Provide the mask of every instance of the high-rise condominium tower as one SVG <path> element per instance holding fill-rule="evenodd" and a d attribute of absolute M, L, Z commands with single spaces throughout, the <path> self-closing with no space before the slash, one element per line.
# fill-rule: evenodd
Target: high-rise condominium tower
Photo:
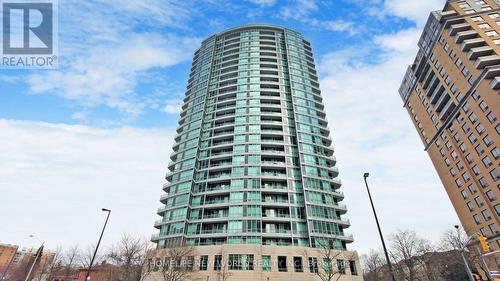
<path fill-rule="evenodd" d="M 297 31 L 270 25 L 246 25 L 230 29 L 206 39 L 195 53 L 189 78 L 168 172 L 161 201 L 164 205 L 157 212 L 163 218 L 154 225 L 161 231 L 152 238 L 158 244 L 159 252 L 168 257 L 168 250 L 179 245 L 191 245 L 195 252 L 187 257 L 195 264 L 193 270 L 205 280 L 217 280 L 221 270 L 220 260 L 227 261 L 233 277 L 240 280 L 299 280 L 311 278 L 325 270 L 315 262 L 324 260 L 321 249 L 334 249 L 335 257 L 331 262 L 332 271 L 339 271 L 350 280 L 358 280 L 359 267 L 355 253 L 347 251 L 346 245 L 354 240 L 345 230 L 351 224 L 343 217 L 347 208 L 340 203 L 343 199 L 330 135 L 310 44 Z"/>
<path fill-rule="evenodd" d="M 492 237 L 499 233 L 500 197 L 500 126 L 499 122 L 500 110 L 500 11 L 499 1 L 487 0 L 482 1 L 469 0 L 465 1 L 448 1 L 442 11 L 432 12 L 419 42 L 419 50 L 414 62 L 408 69 L 400 89 L 400 94 L 418 132 L 447 192 L 464 228 L 469 235 L 480 233 L 487 237 Z M 498 240 L 490 242 L 492 250 L 497 250 L 500 244 Z"/>

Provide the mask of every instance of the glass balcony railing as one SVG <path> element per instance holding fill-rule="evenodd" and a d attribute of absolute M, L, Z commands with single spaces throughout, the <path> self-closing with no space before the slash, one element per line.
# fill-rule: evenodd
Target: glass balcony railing
<path fill-rule="evenodd" d="M 226 178 L 231 176 L 231 173 L 221 173 L 219 174 L 214 174 L 209 176 L 209 179 L 215 179 L 222 178 Z"/>
<path fill-rule="evenodd" d="M 206 205 L 219 204 L 229 203 L 229 197 L 222 199 L 209 200 L 205 201 L 205 203 Z"/>
<path fill-rule="evenodd" d="M 203 230 L 202 229 L 201 234 L 223 234 L 227 233 L 227 230 L 225 229 L 205 229 L 207 230 Z"/>
<path fill-rule="evenodd" d="M 228 217 L 228 213 L 224 213 L 220 214 L 218 213 L 214 213 L 216 214 L 207 214 L 203 216 L 204 219 L 208 219 L 221 218 L 226 218 Z"/>

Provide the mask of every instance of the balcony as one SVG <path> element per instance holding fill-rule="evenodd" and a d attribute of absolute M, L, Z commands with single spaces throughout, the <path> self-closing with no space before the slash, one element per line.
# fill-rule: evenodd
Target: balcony
<path fill-rule="evenodd" d="M 458 32 L 455 36 L 455 40 L 454 38 L 455 43 L 460 43 L 467 39 L 472 39 L 478 37 L 478 33 L 474 30 L 467 30 L 469 31 L 464 31 Z"/>
<path fill-rule="evenodd" d="M 169 195 L 168 193 L 164 193 L 166 194 L 162 194 L 160 198 L 160 202 L 162 202 L 162 204 L 165 200 L 166 202 L 166 200 Z"/>
<path fill-rule="evenodd" d="M 492 89 L 499 89 L 500 87 L 500 76 L 496 76 L 498 77 L 494 77 L 491 82 L 490 85 Z"/>
<path fill-rule="evenodd" d="M 439 115 L 440 120 L 445 120 L 447 119 L 449 115 L 453 110 L 456 106 L 452 99 L 450 99 L 443 108 L 443 109 Z"/>
<path fill-rule="evenodd" d="M 210 200 L 208 198 L 205 202 L 205 205 L 210 205 L 221 204 L 225 204 L 229 203 L 229 197 L 227 197 L 223 199 L 218 199 Z"/>
<path fill-rule="evenodd" d="M 488 66 L 491 66 L 500 64 L 500 56 L 498 55 L 490 55 L 488 56 L 480 57 L 476 60 L 475 67 L 478 69 L 482 69 Z"/>
<path fill-rule="evenodd" d="M 463 41 L 461 45 L 461 50 L 463 51 L 467 51 L 472 48 L 484 46 L 486 43 L 484 39 L 482 38 L 476 38 L 472 39 L 468 39 Z"/>
<path fill-rule="evenodd" d="M 163 206 L 157 209 L 157 214 L 161 214 L 166 211 L 168 207 L 167 206 Z"/>
<path fill-rule="evenodd" d="M 457 32 L 466 31 L 471 29 L 471 26 L 466 22 L 462 23 L 460 23 L 451 25 L 451 26 L 449 30 L 449 34 L 450 36 L 454 36 Z"/>
<path fill-rule="evenodd" d="M 344 233 L 345 234 L 341 234 L 337 235 L 339 239 L 346 241 L 346 242 L 350 243 L 354 242 L 354 240 L 352 234 L 348 234 Z"/>
<path fill-rule="evenodd" d="M 474 60 L 478 58 L 479 57 L 491 55 L 493 53 L 493 49 L 491 47 L 487 46 L 482 46 L 484 47 L 479 47 L 471 48 L 467 55 L 470 60 Z"/>

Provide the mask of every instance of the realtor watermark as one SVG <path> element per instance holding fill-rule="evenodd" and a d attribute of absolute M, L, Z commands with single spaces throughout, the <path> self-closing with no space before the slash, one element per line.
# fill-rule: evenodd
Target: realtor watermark
<path fill-rule="evenodd" d="M 0 68 L 15 69 L 52 69 L 58 66 L 58 0 L 0 0 L 0 13 L 1 17 L 0 30 L 0 34 L 2 38 L 2 44 L 0 44 Z"/>

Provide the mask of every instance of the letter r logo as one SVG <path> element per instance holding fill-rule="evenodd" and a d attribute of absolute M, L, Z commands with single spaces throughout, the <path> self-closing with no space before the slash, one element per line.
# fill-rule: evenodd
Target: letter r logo
<path fill-rule="evenodd" d="M 23 2 L 17 1 L 13 2 L 2 3 L 2 20 L 3 32 L 2 36 L 3 46 L 3 54 L 17 55 L 22 54 L 49 55 L 53 53 L 53 42 L 54 38 L 53 28 L 54 24 L 53 9 L 53 4 L 44 2 Z"/>

